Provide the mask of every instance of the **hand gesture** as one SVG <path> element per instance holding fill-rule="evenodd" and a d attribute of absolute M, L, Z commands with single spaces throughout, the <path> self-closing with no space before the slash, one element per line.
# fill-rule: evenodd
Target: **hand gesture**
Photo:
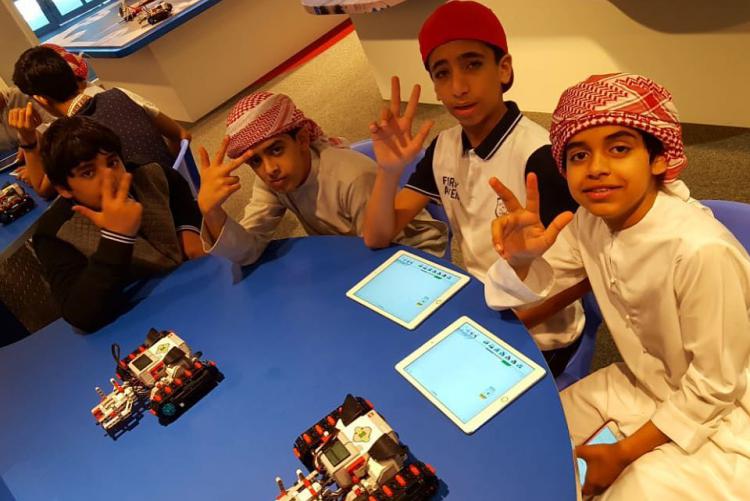
<path fill-rule="evenodd" d="M 497 252 L 514 268 L 521 268 L 530 265 L 532 261 L 543 254 L 555 241 L 561 230 L 572 220 L 573 215 L 570 211 L 558 215 L 546 229 L 540 220 L 539 209 L 539 197 L 536 174 L 531 173 L 527 176 L 526 185 L 526 197 L 527 203 L 525 209 L 519 202 L 513 193 L 496 178 L 492 177 L 489 182 L 491 186 L 504 203 L 509 213 L 495 219 L 492 223 L 492 234 L 493 244 Z"/>
<path fill-rule="evenodd" d="M 28 144 L 34 143 L 37 139 L 36 133 L 36 129 L 42 122 L 41 117 L 33 106 L 31 102 L 28 102 L 25 108 L 16 108 L 9 110 L 8 117 L 8 125 L 18 131 L 19 136 L 23 143 Z"/>
<path fill-rule="evenodd" d="M 103 172 L 102 189 L 102 206 L 100 211 L 95 211 L 85 206 L 75 205 L 72 209 L 93 222 L 97 227 L 119 234 L 134 237 L 139 229 L 143 210 L 142 205 L 128 196 L 132 178 L 130 173 L 123 174 L 117 187 L 114 187 L 114 174 L 109 168 Z"/>
<path fill-rule="evenodd" d="M 225 136 L 218 152 L 214 156 L 213 160 L 209 160 L 209 155 L 205 148 L 201 147 L 199 151 L 199 167 L 201 183 L 197 199 L 199 207 L 204 216 L 220 208 L 230 195 L 241 188 L 239 176 L 229 175 L 254 154 L 249 150 L 239 158 L 225 162 L 226 151 L 228 146 L 229 138 Z"/>
<path fill-rule="evenodd" d="M 583 495 L 595 495 L 600 494 L 608 488 L 617 478 L 624 469 L 629 463 L 620 452 L 620 449 L 617 444 L 599 444 L 595 445 L 583 445 L 576 447 L 575 453 L 577 457 L 586 461 L 587 465 L 587 469 L 585 481 L 582 491 Z"/>
<path fill-rule="evenodd" d="M 403 116 L 401 110 L 400 83 L 398 77 L 392 77 L 391 85 L 392 89 L 390 107 L 384 107 L 381 113 L 380 121 L 371 123 L 369 127 L 376 159 L 379 167 L 387 172 L 400 175 L 403 170 L 417 155 L 421 149 L 434 122 L 429 121 L 424 122 L 415 136 L 412 136 L 412 126 L 417 107 L 420 94 L 420 87 L 415 84 Z"/>

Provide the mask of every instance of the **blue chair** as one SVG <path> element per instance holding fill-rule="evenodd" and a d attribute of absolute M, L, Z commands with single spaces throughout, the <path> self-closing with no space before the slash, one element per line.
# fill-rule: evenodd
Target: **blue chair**
<path fill-rule="evenodd" d="M 559 392 L 586 376 L 590 373 L 595 348 L 597 331 L 602 322 L 602 316 L 598 305 L 592 292 L 588 292 L 582 299 L 585 317 L 585 322 L 583 331 L 581 335 L 581 342 L 578 348 L 569 361 L 564 370 L 556 379 L 556 383 Z"/>
<path fill-rule="evenodd" d="M 180 150 L 173 165 L 173 169 L 179 172 L 186 180 L 190 187 L 194 197 L 197 196 L 198 190 L 200 186 L 200 177 L 196 164 L 189 147 L 190 143 L 188 139 L 182 139 L 180 145 Z"/>
<path fill-rule="evenodd" d="M 445 254 L 443 257 L 449 261 L 451 258 L 451 227 L 445 209 L 440 205 L 430 200 L 426 208 L 433 218 L 446 224 L 448 232 L 448 240 Z M 351 148 L 375 160 L 375 156 L 371 139 L 367 139 L 350 144 Z M 406 184 L 409 178 L 416 168 L 417 165 L 424 155 L 423 149 L 416 158 L 405 168 L 399 181 L 399 186 L 402 187 Z"/>
<path fill-rule="evenodd" d="M 714 217 L 730 230 L 740 243 L 750 252 L 750 204 L 732 201 L 716 200 L 704 200 L 700 202 L 712 210 Z"/>
<path fill-rule="evenodd" d="M 588 293 L 583 299 L 584 310 L 586 318 L 581 345 L 569 362 L 564 372 L 557 378 L 556 382 L 559 390 L 563 389 L 589 374 L 594 352 L 596 333 L 602 320 L 602 316 L 592 293 Z M 750 204 L 732 201 L 714 200 L 703 200 L 703 204 L 711 209 L 716 219 L 729 229 L 743 246 L 750 252 Z"/>

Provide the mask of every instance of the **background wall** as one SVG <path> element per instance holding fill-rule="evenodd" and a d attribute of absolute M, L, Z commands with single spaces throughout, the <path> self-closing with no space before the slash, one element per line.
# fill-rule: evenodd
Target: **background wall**
<path fill-rule="evenodd" d="M 672 90 L 683 121 L 687 122 L 750 127 L 750 100 L 745 96 L 750 82 L 750 3 L 745 0 L 724 0 L 717 2 L 698 0 L 568 0 L 531 0 L 524 2 L 480 0 L 495 11 L 506 29 L 515 71 L 515 84 L 506 97 L 518 101 L 523 110 L 551 112 L 564 89 L 591 74 L 627 71 L 645 74 Z M 410 0 L 401 5 L 378 13 L 352 16 L 364 50 L 372 66 L 382 94 L 386 97 L 390 94 L 390 75 L 400 75 L 403 85 L 423 84 L 423 102 L 436 103 L 431 83 L 419 56 L 417 35 L 423 21 L 443 0 Z"/>
<path fill-rule="evenodd" d="M 38 44 L 38 40 L 34 34 L 26 24 L 21 16 L 12 4 L 12 0 L 0 0 L 0 86 L 7 85 L 11 85 L 13 68 L 18 56 L 26 49 Z"/>

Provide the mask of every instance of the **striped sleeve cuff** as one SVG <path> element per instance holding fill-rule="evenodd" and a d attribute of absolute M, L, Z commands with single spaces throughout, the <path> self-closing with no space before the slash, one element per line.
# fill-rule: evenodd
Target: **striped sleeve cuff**
<path fill-rule="evenodd" d="M 441 199 L 439 195 L 422 189 L 410 184 L 406 184 L 404 187 L 412 190 L 418 193 L 428 197 L 433 201 L 439 205 L 443 205 Z"/>
<path fill-rule="evenodd" d="M 196 233 L 200 235 L 201 233 L 201 229 L 195 226 L 191 225 L 181 225 L 176 228 L 176 232 L 179 233 L 183 231 L 190 231 Z"/>
<path fill-rule="evenodd" d="M 101 229 L 101 236 L 102 238 L 118 242 L 120 243 L 133 245 L 137 239 L 134 237 L 128 236 L 105 229 Z"/>

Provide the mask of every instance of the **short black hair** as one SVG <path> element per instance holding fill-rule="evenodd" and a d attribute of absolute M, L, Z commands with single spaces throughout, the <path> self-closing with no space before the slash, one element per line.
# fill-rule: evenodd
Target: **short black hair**
<path fill-rule="evenodd" d="M 482 41 L 477 40 L 477 42 L 481 43 L 492 50 L 494 55 L 495 63 L 499 64 L 500 60 L 506 55 L 506 52 L 501 48 L 493 44 Z M 429 64 L 430 58 L 432 54 L 431 52 L 426 59 L 424 63 L 425 68 L 431 76 Z M 507 91 L 510 86 L 507 84 L 503 84 L 502 87 L 503 92 Z"/>
<path fill-rule="evenodd" d="M 68 179 L 73 169 L 82 163 L 92 160 L 100 153 L 108 154 L 115 153 L 122 158 L 122 150 L 120 138 L 110 129 L 87 117 L 74 116 L 59 118 L 52 123 L 42 136 L 41 147 L 41 154 L 45 173 L 53 185 L 69 188 Z"/>
<path fill-rule="evenodd" d="M 37 95 L 45 97 L 58 102 L 64 102 L 74 97 L 78 92 L 78 82 L 73 71 L 65 60 L 54 50 L 48 47 L 38 46 L 26 50 L 18 59 L 14 68 L 13 81 L 23 93 L 30 96 Z"/>

